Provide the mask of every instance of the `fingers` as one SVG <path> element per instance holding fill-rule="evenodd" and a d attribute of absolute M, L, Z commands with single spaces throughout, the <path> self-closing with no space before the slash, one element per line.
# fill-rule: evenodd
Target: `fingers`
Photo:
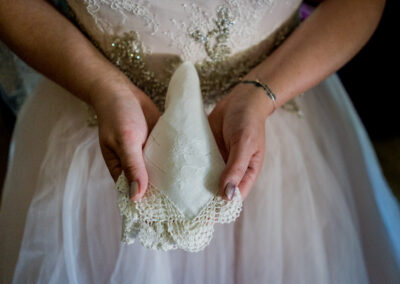
<path fill-rule="evenodd" d="M 252 146 L 251 140 L 249 136 L 241 135 L 238 139 L 233 140 L 230 145 L 227 164 L 221 176 L 220 188 L 222 195 L 226 200 L 230 200 L 233 196 L 233 189 L 239 185 L 246 172 L 248 168 L 249 163 L 253 153 L 251 148 Z"/>
<path fill-rule="evenodd" d="M 122 169 L 119 157 L 118 156 L 107 144 L 101 143 L 100 142 L 100 146 L 103 157 L 107 167 L 115 183 L 118 179 L 118 178 L 122 172 Z"/>
<path fill-rule="evenodd" d="M 208 117 L 209 124 L 220 152 L 225 162 L 227 162 L 228 153 L 227 153 L 222 135 L 222 120 L 218 117 L 218 113 L 214 109 Z"/>
<path fill-rule="evenodd" d="M 147 189 L 148 183 L 148 176 L 144 161 L 143 154 L 142 143 L 135 136 L 132 131 L 127 131 L 121 135 L 117 136 L 117 141 L 107 141 L 100 143 L 103 156 L 106 164 L 114 181 L 117 181 L 123 170 L 129 182 L 130 186 L 130 198 L 133 200 L 138 200 L 143 197 Z"/>
<path fill-rule="evenodd" d="M 121 162 L 121 166 L 130 184 L 130 198 L 133 200 L 138 200 L 143 197 L 146 191 L 148 184 L 148 176 L 144 162 L 142 144 L 136 141 L 134 137 L 130 137 L 124 134 L 119 149 L 119 155 Z"/>
<path fill-rule="evenodd" d="M 241 181 L 238 186 L 240 190 L 243 201 L 247 197 L 250 192 L 251 189 L 255 182 L 260 171 L 262 167 L 263 157 L 263 153 L 259 151 L 259 152 L 254 153 L 250 160 L 248 167 Z"/>
<path fill-rule="evenodd" d="M 231 200 L 235 189 L 239 189 L 243 200 L 247 197 L 259 173 L 262 166 L 264 154 L 264 147 L 258 145 L 252 137 L 252 135 L 246 134 L 242 134 L 238 139 L 234 140 L 230 145 L 227 164 L 221 176 L 220 187 L 222 194 L 226 200 Z"/>

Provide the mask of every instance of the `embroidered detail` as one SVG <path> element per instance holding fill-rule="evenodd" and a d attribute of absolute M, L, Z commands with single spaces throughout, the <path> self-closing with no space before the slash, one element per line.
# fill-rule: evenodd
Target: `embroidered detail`
<path fill-rule="evenodd" d="M 208 109 L 230 91 L 238 82 L 240 77 L 244 76 L 254 67 L 262 61 L 276 48 L 282 43 L 285 39 L 300 23 L 300 17 L 297 9 L 278 29 L 267 38 L 245 50 L 232 54 L 227 41 L 231 41 L 232 29 L 237 33 L 245 33 L 249 32 L 246 27 L 239 27 L 235 25 L 239 19 L 250 15 L 240 10 L 239 0 L 229 0 L 227 5 L 218 6 L 216 14 L 211 24 L 202 22 L 207 14 L 194 3 L 188 4 L 182 4 L 184 8 L 196 12 L 199 18 L 193 21 L 199 24 L 196 30 L 193 25 L 180 25 L 176 23 L 177 27 L 184 27 L 187 33 L 185 43 L 189 45 L 194 43 L 205 51 L 206 58 L 194 63 L 199 75 L 202 94 L 205 108 Z M 152 53 L 150 48 L 144 45 L 140 38 L 140 34 L 136 31 L 130 31 L 118 36 L 109 36 L 105 38 L 106 44 L 104 48 L 86 32 L 83 26 L 75 16 L 75 20 L 79 27 L 102 53 L 114 64 L 138 87 L 151 98 L 160 111 L 164 111 L 165 96 L 167 91 L 169 81 L 174 71 L 183 61 L 185 57 L 185 51 L 180 55 L 163 54 L 163 60 L 155 67 L 149 63 L 153 57 L 160 56 Z M 299 114 L 300 110 L 294 98 L 281 108 Z M 133 10 L 132 6 L 127 6 L 128 0 L 106 2 L 114 4 L 113 8 Z M 274 5 L 275 2 L 267 0 L 263 1 L 255 0 L 252 5 Z M 91 126 L 96 125 L 95 111 L 91 110 L 88 115 Z M 105 3 L 104 0 L 93 1 L 94 4 Z M 188 40 L 187 36 L 193 40 Z"/>
<path fill-rule="evenodd" d="M 191 220 L 186 219 L 163 194 L 150 184 L 141 200 L 133 201 L 129 200 L 129 186 L 127 178 L 122 172 L 116 183 L 115 187 L 118 191 L 118 204 L 123 224 L 122 228 L 121 241 L 128 244 L 132 243 L 138 238 L 144 247 L 166 251 L 179 248 L 191 252 L 195 252 L 204 249 L 210 242 L 213 235 L 215 223 L 230 223 L 236 220 L 239 216 L 242 210 L 242 200 L 240 191 L 236 190 L 233 199 L 230 201 L 223 200 L 218 192 L 215 196 L 198 215 Z"/>
<path fill-rule="evenodd" d="M 296 113 L 299 118 L 302 118 L 304 115 L 300 108 L 294 99 L 292 99 L 281 106 L 281 109 L 291 112 Z M 303 96 L 305 94 L 303 93 L 302 93 L 297 96 L 299 98 Z"/>
<path fill-rule="evenodd" d="M 208 106 L 216 103 L 236 85 L 240 77 L 246 74 L 269 55 L 286 37 L 299 23 L 298 13 L 295 13 L 282 27 L 269 37 L 257 45 L 229 57 L 228 50 L 223 47 L 225 39 L 220 40 L 219 44 L 214 45 L 217 51 L 210 51 L 210 57 L 195 64 L 200 80 L 201 88 L 204 104 Z M 165 57 L 164 60 L 163 68 L 158 69 L 157 73 L 151 70 L 147 63 L 147 57 L 153 56 L 146 49 L 140 40 L 138 33 L 133 30 L 120 36 L 110 38 L 111 42 L 104 51 L 105 55 L 137 86 L 147 94 L 162 112 L 164 111 L 165 96 L 170 78 L 177 67 L 182 63 L 183 59 L 177 56 Z M 297 111 L 298 107 L 295 100 L 286 103 L 292 105 L 292 108 L 285 107 L 282 109 Z M 224 37 L 229 32 L 224 31 Z M 225 12 L 221 9 L 223 17 Z M 199 36 L 200 32 L 195 35 Z"/>
<path fill-rule="evenodd" d="M 151 34 L 155 34 L 159 27 L 154 15 L 150 14 L 150 5 L 148 1 L 140 0 L 134 0 L 136 1 L 128 0 L 83 0 L 86 5 L 88 13 L 92 16 L 95 21 L 97 27 L 103 32 L 112 32 L 112 25 L 104 18 L 99 16 L 98 13 L 103 5 L 109 6 L 112 9 L 119 12 L 122 17 L 121 24 L 124 24 L 126 21 L 128 16 L 126 13 L 137 16 L 141 17 L 144 21 L 146 27 L 147 27 L 152 31 Z"/>
<path fill-rule="evenodd" d="M 231 53 L 231 50 L 227 44 L 227 40 L 229 35 L 229 30 L 231 26 L 235 23 L 229 9 L 224 6 L 220 6 L 217 12 L 217 17 L 214 22 L 215 22 L 215 27 L 206 33 L 201 32 L 199 29 L 191 33 L 190 36 L 194 38 L 197 41 L 203 44 L 206 51 L 211 60 L 215 61 L 219 61 L 225 58 L 229 54 Z"/>
<path fill-rule="evenodd" d="M 150 69 L 147 64 L 146 55 L 150 53 L 142 43 L 140 39 L 139 34 L 135 31 L 131 31 L 126 33 L 125 33 L 120 37 L 113 37 L 107 48 L 104 51 L 107 57 L 138 87 L 151 98 L 154 103 L 163 111 L 164 102 L 169 80 L 173 73 L 168 72 L 168 77 L 163 79 Z"/>

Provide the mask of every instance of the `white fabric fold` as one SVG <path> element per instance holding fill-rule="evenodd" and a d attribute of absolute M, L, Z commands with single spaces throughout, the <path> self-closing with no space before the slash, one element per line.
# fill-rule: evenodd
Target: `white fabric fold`
<path fill-rule="evenodd" d="M 218 188 L 219 179 L 225 165 L 210 127 L 203 105 L 198 74 L 193 64 L 187 61 L 181 64 L 172 76 L 166 96 L 165 111 L 151 132 L 144 148 L 144 158 L 150 181 L 157 189 L 161 190 L 186 218 L 193 219 L 200 211 L 214 196 Z"/>
<path fill-rule="evenodd" d="M 144 197 L 138 201 L 130 201 L 128 197 L 129 185 L 123 172 L 117 182 L 116 187 L 120 193 L 119 206 L 123 219 L 122 242 L 131 243 L 140 233 L 142 242 L 146 247 L 167 249 L 180 248 L 190 251 L 197 251 L 205 247 L 211 239 L 214 223 L 228 223 L 233 221 L 239 216 L 242 206 L 240 192 L 236 192 L 233 201 L 224 201 L 220 195 L 218 189 L 219 180 L 225 164 L 214 137 L 207 118 L 202 99 L 199 77 L 193 63 L 186 61 L 178 67 L 171 78 L 166 96 L 165 110 L 150 133 L 144 149 L 144 159 L 149 178 L 149 185 Z"/>

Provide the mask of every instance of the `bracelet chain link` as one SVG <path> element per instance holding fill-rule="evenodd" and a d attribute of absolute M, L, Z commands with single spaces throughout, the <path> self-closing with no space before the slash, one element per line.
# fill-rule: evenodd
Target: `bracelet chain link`
<path fill-rule="evenodd" d="M 239 83 L 252 84 L 256 86 L 256 87 L 260 87 L 263 88 L 266 93 L 267 96 L 272 100 L 273 104 L 273 110 L 271 114 L 276 110 L 276 96 L 269 87 L 266 83 L 262 82 L 258 79 L 252 80 L 243 79 L 241 76 L 239 79 Z"/>

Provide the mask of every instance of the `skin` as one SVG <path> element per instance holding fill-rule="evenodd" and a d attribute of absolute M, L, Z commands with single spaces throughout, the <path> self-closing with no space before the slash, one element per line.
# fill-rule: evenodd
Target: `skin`
<path fill-rule="evenodd" d="M 154 126 L 160 114 L 151 100 L 104 57 L 78 29 L 49 4 L 43 0 L 0 0 L 0 37 L 17 55 L 31 66 L 69 91 L 74 95 L 93 106 L 98 116 L 99 126 L 99 141 L 104 159 L 112 177 L 115 181 L 123 169 L 130 181 L 139 181 L 139 192 L 131 199 L 139 200 L 147 190 L 148 178 L 143 159 L 143 148 L 149 133 Z M 251 79 L 258 78 L 267 83 L 277 96 L 277 108 L 281 106 L 287 101 L 313 87 L 336 71 L 352 58 L 365 44 L 374 32 L 381 17 L 385 4 L 385 0 L 326 0 L 318 6 L 309 18 L 300 25 L 275 52 L 249 72 L 244 78 Z M 264 160 L 265 142 L 265 122 L 273 109 L 272 103 L 261 89 L 249 85 L 239 84 L 217 104 L 209 116 L 210 124 L 222 154 L 227 164 L 220 180 L 220 189 L 222 193 L 228 181 L 239 187 L 243 200 L 247 197 L 260 171 Z"/>

